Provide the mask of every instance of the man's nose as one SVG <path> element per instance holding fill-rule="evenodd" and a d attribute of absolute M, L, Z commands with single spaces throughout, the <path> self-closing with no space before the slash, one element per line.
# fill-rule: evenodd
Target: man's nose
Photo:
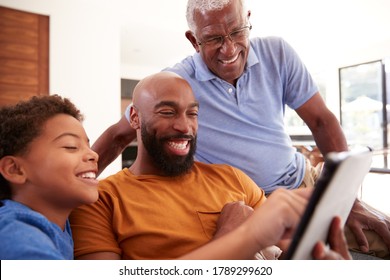
<path fill-rule="evenodd" d="M 174 129 L 183 133 L 189 133 L 191 129 L 190 128 L 190 122 L 186 116 L 182 116 L 175 118 L 173 126 Z"/>
<path fill-rule="evenodd" d="M 230 35 L 225 35 L 223 38 L 223 40 L 221 48 L 221 52 L 222 52 L 226 55 L 231 55 L 235 53 L 236 49 L 236 43 L 231 39 Z"/>

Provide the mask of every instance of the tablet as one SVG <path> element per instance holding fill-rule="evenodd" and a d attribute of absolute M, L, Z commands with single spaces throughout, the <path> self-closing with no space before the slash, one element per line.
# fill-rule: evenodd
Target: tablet
<path fill-rule="evenodd" d="M 335 216 L 340 216 L 344 224 L 350 212 L 364 178 L 370 169 L 372 158 L 372 150 L 368 148 L 367 149 L 336 153 L 336 152 L 329 153 L 326 157 L 322 173 L 315 183 L 315 188 L 300 222 L 294 234 L 289 248 L 284 259 L 293 259 L 297 260 L 312 259 L 312 251 L 315 245 L 318 241 L 322 241 L 326 244 L 327 237 L 331 222 Z"/>

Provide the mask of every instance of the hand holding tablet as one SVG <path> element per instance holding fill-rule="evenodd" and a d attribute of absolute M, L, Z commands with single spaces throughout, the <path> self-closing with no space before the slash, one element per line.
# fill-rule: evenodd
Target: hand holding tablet
<path fill-rule="evenodd" d="M 360 186 L 364 178 L 370 169 L 372 157 L 372 151 L 368 148 L 364 150 L 343 152 L 339 153 L 329 153 L 325 159 L 324 168 L 315 185 L 315 189 L 294 235 L 289 248 L 284 259 L 312 259 L 311 253 L 315 244 L 319 241 L 326 243 L 327 236 L 331 222 L 335 216 L 340 216 L 344 225 L 355 200 Z"/>

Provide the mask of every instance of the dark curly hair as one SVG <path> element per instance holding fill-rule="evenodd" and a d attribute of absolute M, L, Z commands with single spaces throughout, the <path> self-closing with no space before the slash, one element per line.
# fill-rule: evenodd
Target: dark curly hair
<path fill-rule="evenodd" d="M 43 125 L 51 118 L 59 114 L 67 114 L 83 122 L 83 116 L 73 103 L 68 99 L 55 94 L 49 96 L 35 96 L 27 101 L 22 101 L 13 106 L 8 106 L 0 108 L 0 159 L 9 155 L 22 155 L 28 151 L 29 145 L 32 141 L 40 135 Z M 9 184 L 0 173 L 0 199 L 4 199 L 11 198 L 11 192 Z"/>

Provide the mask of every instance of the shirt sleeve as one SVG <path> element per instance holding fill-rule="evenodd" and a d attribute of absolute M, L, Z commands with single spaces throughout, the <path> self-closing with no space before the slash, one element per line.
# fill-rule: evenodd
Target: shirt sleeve
<path fill-rule="evenodd" d="M 285 41 L 281 39 L 285 62 L 286 72 L 286 84 L 285 89 L 286 103 L 294 110 L 298 108 L 311 98 L 317 91 L 318 93 L 318 88 L 311 75 L 295 50 Z"/>
<path fill-rule="evenodd" d="M 124 113 L 125 116 L 129 123 L 130 123 L 130 110 L 133 104 L 132 101 L 126 108 L 125 112 Z"/>
<path fill-rule="evenodd" d="M 113 216 L 114 202 L 116 197 L 100 189 L 98 201 L 92 204 L 81 206 L 73 211 L 70 216 L 70 220 L 74 242 L 74 252 L 75 258 L 87 254 L 101 252 L 112 252 L 121 255 L 122 251 L 118 244 L 114 230 L 113 221 Z"/>
<path fill-rule="evenodd" d="M 255 209 L 257 208 L 266 201 L 266 198 L 264 190 L 257 185 L 251 178 L 238 168 L 234 168 L 234 170 L 243 187 L 246 194 L 246 199 L 245 203 Z"/>

